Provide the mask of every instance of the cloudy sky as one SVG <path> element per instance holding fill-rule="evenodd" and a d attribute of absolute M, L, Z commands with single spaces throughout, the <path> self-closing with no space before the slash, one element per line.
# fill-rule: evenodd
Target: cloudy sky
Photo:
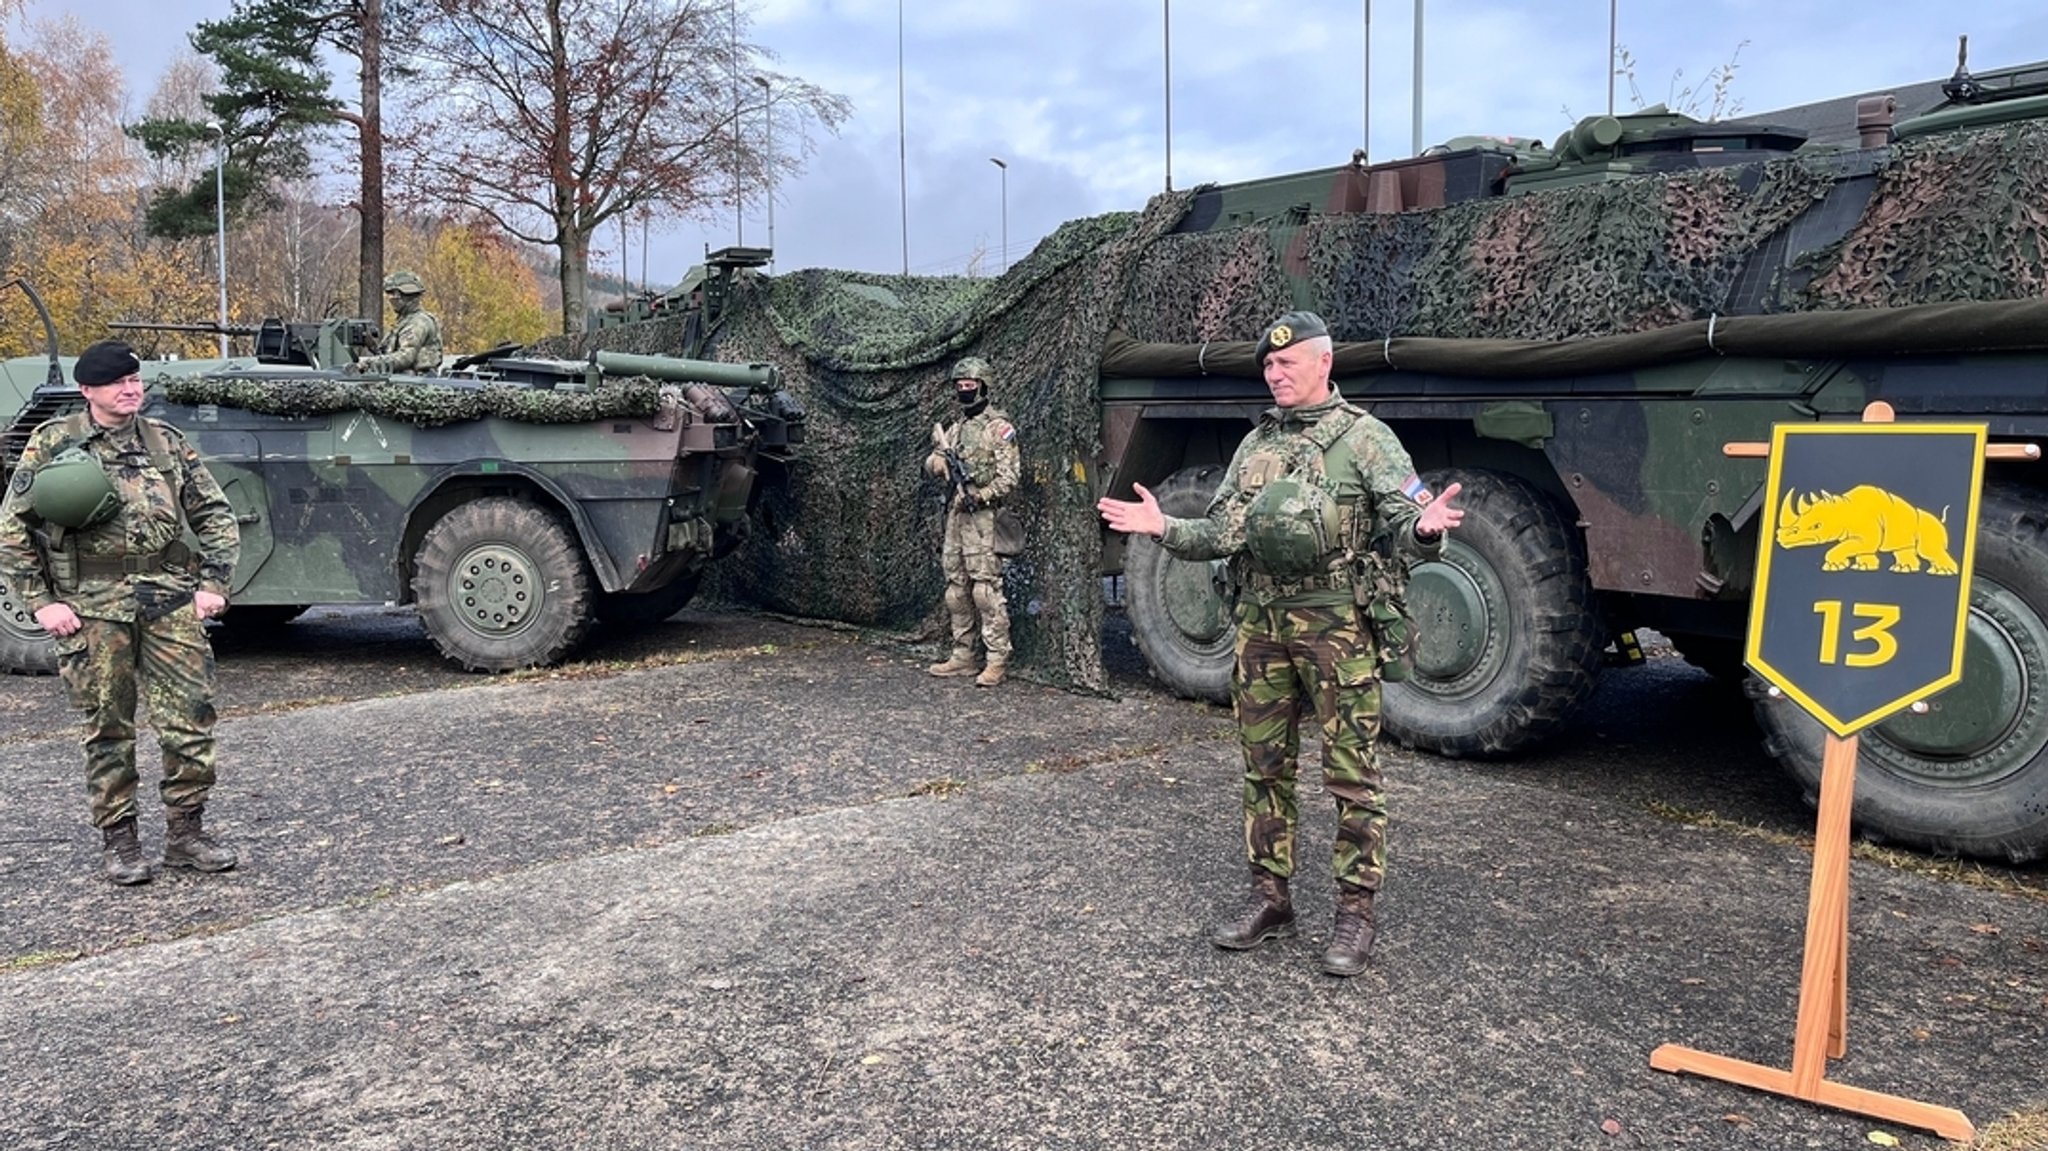
<path fill-rule="evenodd" d="M 856 111 L 837 137 L 819 138 L 802 177 L 782 181 L 773 206 L 777 270 L 816 266 L 957 274 L 980 254 L 984 270 L 1000 266 L 1005 230 L 1011 263 L 1065 219 L 1140 206 L 1169 181 L 1178 188 L 1344 163 L 1369 134 L 1374 160 L 1413 155 L 1415 0 L 737 0 L 752 17 L 752 39 L 777 55 L 770 68 L 849 96 Z M 1959 35 L 1968 34 L 1973 71 L 2048 59 L 2048 4 L 2034 0 L 1537 0 L 1425 0 L 1420 137 L 1425 145 L 1462 134 L 1555 137 L 1577 117 L 1607 110 L 1610 9 L 1644 102 L 1663 100 L 1733 61 L 1732 94 L 1747 114 L 1949 75 Z M 70 16 L 110 39 L 124 64 L 131 107 L 139 107 L 196 22 L 226 15 L 230 0 L 30 0 L 31 17 Z M 605 268 L 618 268 L 622 245 L 631 274 L 665 284 L 710 248 L 769 239 L 765 188 L 737 216 L 733 208 L 606 242 Z M 1633 107 L 1627 78 L 1616 80 L 1616 106 Z"/>

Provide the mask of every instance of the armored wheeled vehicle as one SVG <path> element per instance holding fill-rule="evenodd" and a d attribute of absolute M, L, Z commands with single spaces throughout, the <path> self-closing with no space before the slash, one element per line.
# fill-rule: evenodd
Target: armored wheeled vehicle
<path fill-rule="evenodd" d="M 1636 628 L 1663 632 L 1687 658 L 1739 684 L 1767 464 L 1723 452 L 1725 443 L 1767 441 L 1778 422 L 1856 420 L 1869 401 L 1886 400 L 1903 420 L 1983 421 L 1996 441 L 2048 440 L 2048 67 L 1951 78 L 1744 121 L 1707 123 L 1661 109 L 1583 120 L 1557 139 L 1462 137 L 1415 157 L 1158 194 L 1140 211 L 1069 221 L 998 278 L 901 277 L 812 269 L 728 285 L 718 350 L 784 364 L 819 421 L 796 498 L 765 507 L 798 546 L 750 551 L 748 593 L 779 609 L 912 630 L 940 597 L 932 555 L 940 496 L 917 464 L 946 397 L 941 373 L 964 353 L 990 360 L 1019 433 L 1025 476 L 1013 501 L 1032 541 L 1005 574 L 1019 661 L 1038 677 L 1104 691 L 1104 586 L 1120 591 L 1134 636 L 1158 680 L 1192 697 L 1224 698 L 1233 640 L 1223 571 L 1102 530 L 1093 501 L 1146 485 L 1174 515 L 1201 515 L 1233 450 L 1270 402 L 1250 341 L 1275 314 L 1309 307 L 1331 324 L 1339 388 L 1396 429 L 1432 486 L 1461 481 L 1470 514 L 1439 561 L 1415 569 L 1409 594 L 1419 645 L 1410 679 L 1384 686 L 1385 731 L 1406 744 L 1447 756 L 1509 756 L 1568 726 Z M 1933 850 L 2028 860 L 2048 846 L 2048 517 L 2048 467 L 1996 461 L 1989 467 L 1962 682 L 1862 734 L 1855 818 L 1863 833 Z M 1818 787 L 1823 731 L 1795 703 L 1758 693 L 1767 744 L 1810 791 Z M 682 299 L 641 306 L 654 331 L 686 331 L 660 311 Z"/>
<path fill-rule="evenodd" d="M 606 353 L 575 360 L 523 357 L 518 347 L 457 359 L 434 375 L 360 376 L 346 370 L 363 335 L 360 321 L 334 320 L 315 325 L 267 321 L 255 334 L 255 355 L 222 361 L 146 360 L 146 414 L 174 423 L 195 443 L 237 512 L 242 539 L 227 627 L 284 621 L 317 604 L 412 604 L 441 653 L 468 669 L 498 671 L 554 664 L 572 651 L 596 621 L 650 622 L 671 616 L 693 597 L 708 566 L 743 542 L 754 493 L 803 441 L 804 412 L 780 386 L 776 367 Z M 19 397 L 19 410 L 0 438 L 0 463 L 12 468 L 34 426 L 84 406 L 51 337 L 47 356 L 0 363 L 0 394 Z M 17 673 L 51 670 L 54 647 L 13 591 L 0 582 L 0 666 Z"/>
<path fill-rule="evenodd" d="M 1614 640 L 1642 627 L 1667 634 L 1689 660 L 1739 679 L 1767 464 L 1723 454 L 1725 443 L 1767 441 L 1776 422 L 1856 420 L 1869 401 L 1886 400 L 1902 419 L 1986 422 L 1994 441 L 2048 441 L 2048 223 L 2039 159 L 2048 143 L 2048 68 L 1955 78 L 1940 109 L 1894 123 L 1895 101 L 1864 100 L 1861 137 L 1823 148 L 1784 123 L 1703 123 L 1662 111 L 1586 120 L 1549 147 L 1532 140 L 1469 139 L 1415 158 L 1199 190 L 1171 236 L 1153 248 L 1099 367 L 1102 431 L 1096 487 L 1121 498 L 1144 483 L 1173 515 L 1201 515 L 1234 446 L 1269 399 L 1244 341 L 1262 312 L 1310 306 L 1331 321 L 1340 389 L 1397 430 L 1431 486 L 1462 482 L 1469 516 L 1440 561 L 1414 570 L 1410 601 L 1420 643 L 1412 679 L 1384 687 L 1385 730 L 1405 744 L 1450 756 L 1503 756 L 1559 730 L 1591 693 Z M 2048 472 L 2015 462 L 1988 470 L 1962 683 L 1862 734 L 1855 817 L 1862 833 L 1928 849 L 2027 860 L 2048 850 Z M 1216 565 L 1180 562 L 1147 540 L 1105 540 L 1103 570 L 1124 575 L 1133 632 L 1158 678 L 1191 696 L 1224 698 L 1233 639 Z M 1822 730 L 1800 707 L 1751 685 L 1768 746 L 1812 793 L 1820 778 Z"/>

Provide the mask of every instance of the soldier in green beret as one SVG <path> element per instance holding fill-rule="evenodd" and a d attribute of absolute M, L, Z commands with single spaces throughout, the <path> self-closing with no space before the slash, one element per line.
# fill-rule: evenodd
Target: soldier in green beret
<path fill-rule="evenodd" d="M 212 654 L 202 621 L 224 613 L 239 546 L 237 522 L 225 494 L 177 427 L 139 415 L 146 394 L 139 361 L 126 343 L 102 340 L 80 354 L 72 374 L 86 401 L 85 411 L 42 423 L 31 435 L 0 507 L 0 574 L 56 642 L 58 668 L 73 703 L 85 713 L 86 780 L 93 824 L 102 831 L 104 877 L 120 886 L 147 883 L 153 874 L 141 851 L 137 826 L 135 736 L 138 693 L 144 693 L 162 752 L 161 795 L 168 819 L 163 865 L 217 873 L 237 866 L 238 854 L 206 833 L 201 816 L 216 778 Z M 196 555 L 182 539 L 188 526 L 200 544 Z"/>
<path fill-rule="evenodd" d="M 1407 562 L 1439 555 L 1444 534 L 1462 521 L 1455 482 L 1432 498 L 1392 430 L 1342 397 L 1330 379 L 1334 346 L 1324 321 L 1312 311 L 1283 314 L 1264 330 L 1255 353 L 1275 403 L 1238 447 L 1204 519 L 1167 518 L 1148 489 L 1136 484 L 1137 501 L 1099 500 L 1098 511 L 1113 530 L 1151 536 L 1186 560 L 1227 559 L 1235 589 L 1236 657 L 1231 690 L 1244 756 L 1244 839 L 1253 892 L 1244 912 L 1211 933 L 1214 946 L 1243 951 L 1294 933 L 1295 914 L 1289 890 L 1297 819 L 1296 786 L 1300 723 L 1306 711 L 1320 723 L 1325 790 L 1336 800 L 1338 823 L 1333 860 L 1338 895 L 1332 939 L 1321 960 L 1322 971 L 1345 978 L 1365 970 L 1375 935 L 1373 903 L 1384 877 L 1387 812 L 1374 744 L 1380 729 L 1380 683 L 1407 638 L 1399 600 Z"/>
<path fill-rule="evenodd" d="M 430 374 L 438 371 L 443 357 L 443 345 L 438 318 L 423 309 L 421 299 L 426 289 L 419 275 L 409 271 L 399 271 L 386 276 L 383 282 L 384 293 L 397 319 L 384 339 L 380 354 L 366 357 L 350 366 L 351 371 L 358 374 L 414 373 Z"/>

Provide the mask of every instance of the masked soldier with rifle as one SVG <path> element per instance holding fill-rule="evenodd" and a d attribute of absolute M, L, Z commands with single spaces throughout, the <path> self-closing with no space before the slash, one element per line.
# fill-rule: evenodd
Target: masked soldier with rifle
<path fill-rule="evenodd" d="M 931 675 L 946 677 L 976 675 L 975 642 L 977 626 L 988 658 L 974 681 L 983 687 L 1002 684 L 1012 648 L 996 538 L 997 511 L 1016 489 L 1021 471 L 1015 426 L 1003 412 L 989 403 L 993 372 L 986 359 L 968 356 L 955 364 L 951 376 L 963 418 L 949 426 L 934 425 L 926 471 L 949 482 L 949 490 L 941 564 L 946 580 L 945 603 L 950 617 L 952 646 L 949 658 L 928 668 Z"/>
<path fill-rule="evenodd" d="M 59 670 L 73 703 L 85 712 L 86 782 L 93 824 L 102 831 L 104 877 L 120 886 L 146 883 L 153 874 L 141 851 L 137 826 L 135 736 L 138 690 L 145 691 L 162 754 L 161 796 L 168 817 L 163 865 L 217 873 L 237 866 L 237 854 L 205 833 L 201 813 L 215 781 L 213 658 L 202 621 L 223 614 L 240 544 L 235 516 L 221 488 L 177 427 L 137 415 L 146 395 L 138 359 L 126 343 L 105 340 L 86 349 L 74 365 L 74 378 L 87 402 L 85 411 L 43 423 L 32 433 L 0 505 L 0 571 L 56 642 Z M 196 557 L 183 538 L 188 525 L 200 544 Z"/>

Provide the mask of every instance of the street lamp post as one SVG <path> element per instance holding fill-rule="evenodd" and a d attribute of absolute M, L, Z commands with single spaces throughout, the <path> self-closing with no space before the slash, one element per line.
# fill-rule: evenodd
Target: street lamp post
<path fill-rule="evenodd" d="M 775 242 L 774 236 L 775 168 L 776 157 L 773 142 L 773 104 L 774 94 L 770 81 L 765 77 L 756 75 L 752 80 L 764 90 L 765 152 L 764 168 L 766 173 L 767 195 L 767 218 L 769 261 L 768 266 L 772 271 Z"/>
<path fill-rule="evenodd" d="M 1000 184 L 1001 254 L 1002 262 L 998 272 L 1007 271 L 1007 164 L 1002 158 L 991 157 L 990 162 L 998 167 Z"/>
<path fill-rule="evenodd" d="M 1164 113 L 1165 175 L 1165 191 L 1170 193 L 1172 189 L 1171 162 L 1171 65 L 1170 0 L 1162 0 Z"/>
<path fill-rule="evenodd" d="M 1423 143 L 1424 0 L 1415 0 L 1413 36 L 1413 82 L 1411 155 L 1421 155 Z"/>
<path fill-rule="evenodd" d="M 737 13 L 736 0 L 728 0 L 728 7 L 731 53 L 730 65 L 732 81 L 733 113 L 733 159 L 732 176 L 734 180 L 736 238 L 736 246 L 744 247 L 743 221 L 744 199 L 740 162 L 741 142 L 741 90 L 738 86 L 739 55 L 737 41 Z"/>
<path fill-rule="evenodd" d="M 206 126 L 207 131 L 216 137 L 216 197 L 218 306 L 217 325 L 220 330 L 218 334 L 218 350 L 220 358 L 225 359 L 229 356 L 228 336 L 226 332 L 228 310 L 224 200 L 224 173 L 225 139 L 223 126 L 217 121 L 209 121 Z"/>
<path fill-rule="evenodd" d="M 903 273 L 906 277 L 909 273 L 908 252 L 907 182 L 907 137 L 905 105 L 904 20 L 902 0 L 898 0 L 897 9 L 898 55 L 899 137 L 899 190 L 900 194 Z"/>

